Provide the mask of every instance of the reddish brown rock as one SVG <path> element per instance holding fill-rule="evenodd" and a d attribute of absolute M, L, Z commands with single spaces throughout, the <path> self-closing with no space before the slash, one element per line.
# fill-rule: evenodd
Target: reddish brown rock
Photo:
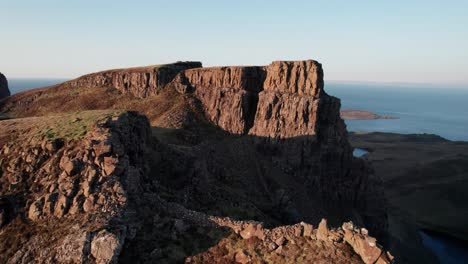
<path fill-rule="evenodd" d="M 258 103 L 253 126 L 249 131 L 250 135 L 274 138 L 291 138 L 296 136 L 309 135 L 315 135 L 317 125 L 318 105 L 319 101 L 311 97 L 301 96 L 289 93 L 263 91 L 258 96 Z"/>
<path fill-rule="evenodd" d="M 262 67 L 214 67 L 210 68 L 202 68 L 186 70 L 183 73 L 187 81 L 193 89 L 195 95 L 201 102 L 209 119 L 214 123 L 224 129 L 236 134 L 242 134 L 246 133 L 252 122 L 252 115 L 255 110 L 255 104 L 258 92 L 262 89 L 265 72 Z"/>
<path fill-rule="evenodd" d="M 103 230 L 96 234 L 91 243 L 91 253 L 95 260 L 95 264 L 101 264 L 114 263 L 116 262 L 121 250 L 123 242 L 122 238 L 106 230 Z"/>
<path fill-rule="evenodd" d="M 68 82 L 69 85 L 77 87 L 113 87 L 125 94 L 130 94 L 142 98 L 154 95 L 159 94 L 166 85 L 171 82 L 176 75 L 181 71 L 192 68 L 197 68 L 202 66 L 200 62 L 176 62 L 176 63 L 124 69 L 118 69 L 99 72 L 83 76 L 77 79 Z"/>
<path fill-rule="evenodd" d="M 315 97 L 319 97 L 323 91 L 324 84 L 323 79 L 323 71 L 321 63 L 311 60 L 304 61 L 277 61 L 273 62 L 268 66 L 266 68 L 267 75 L 263 86 L 265 91 L 271 91 L 294 94 L 301 96 L 305 95 Z"/>
<path fill-rule="evenodd" d="M 324 241 L 328 240 L 328 234 L 329 232 L 326 219 L 322 219 L 318 227 L 316 236 L 318 240 L 320 240 Z"/>
<path fill-rule="evenodd" d="M 241 250 L 242 251 L 237 252 L 235 255 L 235 259 L 236 263 L 246 264 L 247 263 L 251 262 L 251 258 L 247 255 Z"/>
<path fill-rule="evenodd" d="M 363 260 L 366 264 L 374 263 L 381 257 L 382 251 L 378 246 L 375 238 L 367 236 L 367 234 L 358 233 L 354 231 L 354 225 L 349 222 L 348 223 L 344 223 L 342 227 L 345 233 L 344 236 L 344 240 L 353 247 L 354 251 L 359 255 L 360 255 Z M 379 263 L 386 263 L 383 261 L 387 261 L 387 256 L 383 255 Z"/>

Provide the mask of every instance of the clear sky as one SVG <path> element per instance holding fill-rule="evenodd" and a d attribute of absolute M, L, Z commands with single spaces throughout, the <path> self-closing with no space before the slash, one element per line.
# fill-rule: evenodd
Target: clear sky
<path fill-rule="evenodd" d="M 323 63 L 326 80 L 455 83 L 468 83 L 468 1 L 396 1 L 344 1 L 327 0 L 319 1 L 273 1 L 239 0 L 233 1 L 173 0 L 169 1 L 67 0 L 44 0 L 40 1 L 0 0 L 0 71 L 11 77 L 76 77 L 83 74 L 104 69 L 164 63 L 182 60 L 200 60 L 205 66 L 224 65 L 263 65 L 275 60 L 290 60 L 315 59 Z"/>

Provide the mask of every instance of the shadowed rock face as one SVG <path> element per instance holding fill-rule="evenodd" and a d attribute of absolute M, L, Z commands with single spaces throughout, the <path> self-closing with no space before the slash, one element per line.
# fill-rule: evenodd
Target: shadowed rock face
<path fill-rule="evenodd" d="M 353 158 L 352 149 L 348 142 L 346 127 L 340 116 L 340 100 L 326 94 L 324 88 L 322 64 L 312 60 L 305 61 L 276 61 L 267 66 L 195 68 L 183 71 L 171 83 L 178 91 L 198 98 L 207 117 L 212 123 L 233 134 L 250 135 L 258 149 L 263 149 L 256 157 L 261 160 L 261 154 L 265 157 L 278 155 L 276 163 L 291 172 L 291 177 L 302 179 L 310 192 L 319 195 L 323 200 L 322 204 L 342 204 L 341 212 L 349 211 L 345 215 L 352 215 L 351 211 L 356 210 L 362 215 L 362 220 L 373 232 L 386 229 L 385 208 L 379 182 L 368 165 L 360 159 Z M 242 150 L 238 150 L 239 155 L 249 155 Z"/>
<path fill-rule="evenodd" d="M 1 72 L 0 74 L 0 99 L 10 96 L 10 92 L 8 87 L 8 83 L 6 78 Z"/>

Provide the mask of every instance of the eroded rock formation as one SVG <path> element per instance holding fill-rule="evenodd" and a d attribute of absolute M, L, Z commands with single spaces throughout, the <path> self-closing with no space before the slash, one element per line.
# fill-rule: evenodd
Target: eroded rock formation
<path fill-rule="evenodd" d="M 0 74 L 0 99 L 2 99 L 6 97 L 10 96 L 10 92 L 8 87 L 8 83 L 6 78 L 1 72 Z"/>
<path fill-rule="evenodd" d="M 386 225 L 385 207 L 379 181 L 368 166 L 352 156 L 352 150 L 347 139 L 346 127 L 340 116 L 340 100 L 326 94 L 324 88 L 322 64 L 312 60 L 307 61 L 278 61 L 264 67 L 228 67 L 198 68 L 182 71 L 171 84 L 176 87 L 186 87 L 178 90 L 192 95 L 199 99 L 208 119 L 221 128 L 234 134 L 249 135 L 256 143 L 258 160 L 276 157 L 275 165 L 279 166 L 284 173 L 295 179 L 299 178 L 309 188 L 308 192 L 318 194 L 323 200 L 323 204 L 333 201 L 327 211 L 334 210 L 336 201 L 343 207 L 338 210 L 347 211 L 350 216 L 352 210 L 358 210 L 363 222 L 373 230 L 385 230 Z M 242 150 L 238 150 L 240 155 L 249 155 Z M 372 208 L 372 213 L 368 212 L 368 208 Z"/>
<path fill-rule="evenodd" d="M 1 151 L 0 202 L 2 237 L 7 239 L 21 229 L 20 242 L 14 246 L 1 248 L 2 261 L 25 263 L 36 258 L 43 262 L 90 262 L 105 263 L 121 261 L 157 262 L 163 260 L 197 262 L 206 259 L 244 262 L 258 260 L 254 254 L 258 249 L 268 255 L 271 261 L 289 261 L 306 255 L 302 260 L 337 262 L 347 258 L 352 262 L 388 261 L 388 257 L 364 231 L 346 226 L 348 231 L 339 227 L 343 221 L 351 220 L 359 226 L 366 226 L 373 236 L 385 231 L 387 222 L 381 186 L 367 162 L 353 157 L 344 122 L 339 116 L 340 100 L 325 93 L 322 67 L 316 60 L 286 62 L 274 62 L 267 66 L 201 68 L 201 63 L 178 63 L 169 65 L 108 71 L 87 75 L 54 87 L 23 93 L 1 103 L 0 109 L 21 117 L 47 108 L 51 99 L 73 93 L 73 100 L 61 100 L 61 110 L 74 111 L 103 109 L 87 103 L 95 92 L 105 101 L 105 93 L 116 100 L 128 102 L 125 106 L 153 116 L 152 124 L 161 122 L 158 108 L 170 109 L 182 125 L 177 127 L 153 127 L 151 131 L 147 119 L 134 113 L 114 114 L 91 127 L 83 125 L 88 129 L 85 136 L 69 140 L 54 137 L 49 126 L 43 128 L 41 141 L 36 142 L 33 137 L 6 143 Z M 53 117 L 1 121 L 13 131 L 32 131 L 15 127 L 22 122 L 40 122 Z M 306 224 L 283 227 L 297 222 L 318 223 L 324 216 L 335 229 L 322 223 L 317 230 Z M 240 245 L 248 247 L 247 251 L 230 251 Z M 0 146 L 11 137 L 0 134 Z M 76 125 L 75 121 L 68 120 L 61 123 Z M 156 101 L 162 94 L 167 102 Z M 60 125 L 55 131 L 65 131 Z M 118 108 L 114 103 L 107 108 Z M 309 253 L 305 248 L 314 248 Z M 23 109 L 25 113 L 14 113 Z"/>
<path fill-rule="evenodd" d="M 3 199 L 12 201 L 11 210 L 5 210 L 3 225 L 7 225 L 0 235 L 2 241 L 14 241 L 15 245 L 2 243 L 1 263 L 53 263 L 58 262 L 81 263 L 92 260 L 98 263 L 108 263 L 115 261 L 125 240 L 137 221 L 128 215 L 139 199 L 135 198 L 142 188 L 141 181 L 145 173 L 143 159 L 146 145 L 149 141 L 150 132 L 147 119 L 132 113 L 125 113 L 120 115 L 104 119 L 82 139 L 78 141 L 65 141 L 61 139 L 50 140 L 37 138 L 37 134 L 21 143 L 14 141 L 2 146 L 1 161 L 0 193 Z M 27 218 L 26 222 L 17 221 L 23 216 Z M 115 220 L 119 224 L 110 224 Z"/>
<path fill-rule="evenodd" d="M 140 67 L 124 69 L 118 69 L 99 72 L 86 75 L 71 81 L 68 84 L 75 87 L 113 87 L 125 94 L 130 94 L 142 98 L 158 94 L 180 71 L 192 68 L 202 67 L 201 62 L 177 62 L 177 63 Z"/>

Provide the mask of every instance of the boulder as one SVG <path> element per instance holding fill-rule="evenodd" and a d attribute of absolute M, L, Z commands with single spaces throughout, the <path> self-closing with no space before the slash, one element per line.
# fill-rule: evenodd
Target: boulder
<path fill-rule="evenodd" d="M 381 257 L 382 251 L 378 246 L 375 238 L 366 235 L 355 231 L 354 226 L 351 222 L 342 224 L 342 228 L 344 231 L 344 239 L 354 250 L 357 254 L 361 256 L 362 260 L 367 264 L 374 263 Z M 387 259 L 384 254 L 379 263 L 386 263 L 384 261 Z"/>
<path fill-rule="evenodd" d="M 102 230 L 96 234 L 91 243 L 91 255 L 95 258 L 95 262 L 98 264 L 116 263 L 122 247 L 123 239 L 112 233 L 106 230 Z"/>

